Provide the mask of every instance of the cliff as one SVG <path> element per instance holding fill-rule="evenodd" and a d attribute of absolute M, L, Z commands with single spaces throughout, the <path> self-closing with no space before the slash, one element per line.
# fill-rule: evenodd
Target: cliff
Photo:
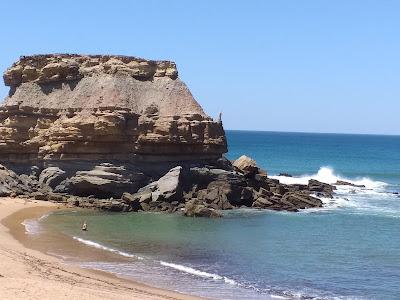
<path fill-rule="evenodd" d="M 175 63 L 168 61 L 154 61 L 125 56 L 79 55 L 57 54 L 49 55 L 23 56 L 4 73 L 3 77 L 6 85 L 10 86 L 10 92 L 0 109 L 0 160 L 5 161 L 92 160 L 116 159 L 129 161 L 154 160 L 178 161 L 183 160 L 216 159 L 227 151 L 226 141 L 222 124 L 214 121 L 206 115 L 186 86 L 179 78 Z"/>
<path fill-rule="evenodd" d="M 114 211 L 153 211 L 180 212 L 188 216 L 218 217 L 222 215 L 217 211 L 242 207 L 295 211 L 306 208 L 322 206 L 322 201 L 313 195 L 317 193 L 324 197 L 332 197 L 333 187 L 319 182 L 311 182 L 307 185 L 288 186 L 269 178 L 266 172 L 260 169 L 254 160 L 244 156 L 232 163 L 222 156 L 227 150 L 227 143 L 221 120 L 215 121 L 206 115 L 186 86 L 179 78 L 175 63 L 168 61 L 152 61 L 133 57 L 117 56 L 55 54 L 23 57 L 4 72 L 4 81 L 11 89 L 0 110 L 0 196 L 15 196 L 47 200 L 89 208 L 97 208 Z"/>

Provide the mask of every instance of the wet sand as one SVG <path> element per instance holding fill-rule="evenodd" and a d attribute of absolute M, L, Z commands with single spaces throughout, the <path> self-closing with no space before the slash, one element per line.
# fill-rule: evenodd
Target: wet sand
<path fill-rule="evenodd" d="M 90 254 L 87 248 L 62 236 L 48 236 L 47 239 L 33 240 L 25 233 L 25 227 L 21 224 L 24 220 L 38 218 L 43 215 L 59 208 L 56 204 L 42 201 L 32 201 L 15 198 L 0 198 L 0 294 L 2 298 L 8 299 L 97 299 L 201 299 L 199 298 L 149 286 L 129 280 L 122 279 L 107 273 L 83 269 L 67 265 L 59 258 L 46 254 L 60 246 L 72 256 L 76 255 L 83 257 Z M 91 258 L 111 259 L 115 260 L 112 254 L 108 254 L 103 251 L 90 249 Z"/>

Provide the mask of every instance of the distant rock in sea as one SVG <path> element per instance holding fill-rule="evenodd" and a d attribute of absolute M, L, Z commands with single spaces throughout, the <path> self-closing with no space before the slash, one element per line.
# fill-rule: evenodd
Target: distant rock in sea
<path fill-rule="evenodd" d="M 179 77 L 175 63 L 168 61 L 155 61 L 125 56 L 99 55 L 51 54 L 45 55 L 23 56 L 4 73 L 3 78 L 10 91 L 0 109 L 0 160 L 2 164 L 0 172 L 0 196 L 23 196 L 115 211 L 182 211 L 185 215 L 216 217 L 221 215 L 216 210 L 232 209 L 241 206 L 294 211 L 298 209 L 322 206 L 322 201 L 309 195 L 313 192 L 331 196 L 333 192 L 332 186 L 310 182 L 309 186 L 287 186 L 267 177 L 266 171 L 261 170 L 251 158 L 243 156 L 232 164 L 222 156 L 227 152 L 227 143 L 221 120 L 215 121 L 206 114 Z"/>

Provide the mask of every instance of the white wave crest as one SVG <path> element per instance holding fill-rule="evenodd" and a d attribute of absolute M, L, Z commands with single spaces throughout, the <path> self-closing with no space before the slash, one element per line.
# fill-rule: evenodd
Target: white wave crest
<path fill-rule="evenodd" d="M 160 264 L 177 270 L 183 272 L 197 276 L 205 278 L 209 278 L 215 280 L 222 280 L 226 283 L 229 284 L 234 285 L 238 284 L 233 280 L 228 278 L 217 274 L 208 273 L 203 271 L 197 270 L 193 268 L 184 266 L 182 265 L 160 261 Z"/>
<path fill-rule="evenodd" d="M 88 246 L 114 253 L 120 255 L 124 257 L 140 259 L 140 260 L 143 259 L 142 257 L 128 253 L 112 248 L 105 246 L 93 241 L 89 240 L 88 240 L 74 236 L 73 235 L 73 239 L 78 241 Z"/>
<path fill-rule="evenodd" d="M 300 212 L 304 214 L 327 211 L 339 209 L 346 209 L 350 213 L 374 215 L 383 215 L 389 217 L 400 217 L 400 205 L 397 198 L 390 192 L 387 191 L 388 184 L 381 181 L 376 181 L 366 177 L 355 179 L 350 179 L 335 173 L 334 169 L 327 167 L 321 167 L 317 173 L 310 175 L 304 175 L 295 177 L 279 176 L 271 176 L 271 178 L 277 179 L 284 184 L 302 184 L 307 185 L 310 179 L 314 179 L 326 183 L 334 185 L 337 181 L 343 181 L 351 183 L 359 186 L 343 185 L 336 185 L 336 189 L 333 198 L 321 198 L 324 207 L 315 209 L 308 209 Z"/>
<path fill-rule="evenodd" d="M 307 185 L 309 180 L 312 179 L 318 180 L 318 181 L 330 184 L 334 184 L 338 181 L 345 181 L 357 185 L 364 185 L 368 189 L 380 189 L 388 185 L 384 182 L 379 181 L 375 181 L 371 179 L 366 177 L 357 179 L 354 180 L 337 175 L 333 169 L 329 167 L 321 167 L 317 173 L 309 175 L 304 175 L 296 177 L 278 176 L 269 176 L 274 179 L 278 179 L 281 183 L 286 184 L 303 184 Z"/>

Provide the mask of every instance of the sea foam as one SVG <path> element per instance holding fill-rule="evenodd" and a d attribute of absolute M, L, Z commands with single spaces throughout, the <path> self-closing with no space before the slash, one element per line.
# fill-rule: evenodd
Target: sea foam
<path fill-rule="evenodd" d="M 334 168 L 324 166 L 319 169 L 317 173 L 309 175 L 304 175 L 296 177 L 278 176 L 269 176 L 274 179 L 278 179 L 281 183 L 286 184 L 303 184 L 307 185 L 310 179 L 314 179 L 324 183 L 330 184 L 334 184 L 338 181 L 344 181 L 349 182 L 356 185 L 364 185 L 368 189 L 381 189 L 388 185 L 384 182 L 379 181 L 375 181 L 371 179 L 366 177 L 357 179 L 351 179 L 335 174 Z"/>
<path fill-rule="evenodd" d="M 189 267 L 177 264 L 160 261 L 160 264 L 164 266 L 172 268 L 176 270 L 200 277 L 207 278 L 215 280 L 221 280 L 228 284 L 236 285 L 237 283 L 233 280 L 223 276 L 216 274 L 206 272 L 202 271 Z"/>
<path fill-rule="evenodd" d="M 383 215 L 389 217 L 400 217 L 400 213 L 395 196 L 386 190 L 388 184 L 381 181 L 376 181 L 366 177 L 354 179 L 347 178 L 336 174 L 334 169 L 329 167 L 321 167 L 317 173 L 309 175 L 308 174 L 294 177 L 280 176 L 271 176 L 271 178 L 278 179 L 281 183 L 288 184 L 302 184 L 307 185 L 309 180 L 313 179 L 330 184 L 334 184 L 338 181 L 344 181 L 360 186 L 342 185 L 337 185 L 333 198 L 320 198 L 324 204 L 322 208 L 302 210 L 302 214 L 321 212 L 339 209 L 346 209 L 350 213 L 374 215 Z"/>
<path fill-rule="evenodd" d="M 189 267 L 177 264 L 167 262 L 163 261 L 159 261 L 159 264 L 165 267 L 171 268 L 185 273 L 209 279 L 216 280 L 220 280 L 228 284 L 237 285 L 235 281 L 227 277 L 216 274 L 206 272 Z M 120 255 L 124 257 L 135 258 L 141 260 L 145 259 L 139 256 L 118 250 L 101 244 L 93 241 L 74 236 L 73 235 L 73 239 L 88 246 L 98 249 L 114 253 Z"/>
<path fill-rule="evenodd" d="M 21 224 L 24 226 L 25 230 L 25 233 L 28 234 L 32 235 L 39 234 L 41 231 L 41 229 L 38 219 L 26 219 L 28 220 L 24 220 Z"/>
<path fill-rule="evenodd" d="M 89 240 L 88 240 L 74 236 L 73 235 L 73 239 L 78 241 L 88 246 L 103 250 L 114 253 L 120 255 L 124 257 L 140 259 L 144 259 L 142 257 L 125 252 L 109 247 L 103 245 L 93 241 Z"/>

